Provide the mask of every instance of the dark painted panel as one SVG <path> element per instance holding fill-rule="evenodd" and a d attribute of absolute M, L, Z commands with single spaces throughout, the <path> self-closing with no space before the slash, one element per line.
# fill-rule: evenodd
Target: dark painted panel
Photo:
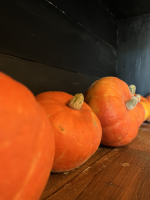
<path fill-rule="evenodd" d="M 101 0 L 101 1 L 117 19 L 119 20 L 131 17 L 133 17 L 141 15 L 150 13 L 150 1 L 148 0 L 126 0 L 122 1 L 118 0 Z"/>
<path fill-rule="evenodd" d="M 129 84 L 135 84 L 137 87 L 137 93 L 139 93 L 145 96 L 149 94 L 150 94 L 150 15 L 145 16 L 133 18 L 127 20 L 123 20 L 119 22 L 119 26 L 118 32 L 119 30 L 118 43 L 118 51 L 117 72 L 117 76 L 125 81 Z"/>
<path fill-rule="evenodd" d="M 49 0 L 49 2 L 51 2 L 56 6 L 73 18 L 78 22 L 95 34 L 102 39 L 114 47 L 116 47 L 117 41 L 117 22 L 116 18 L 112 16 L 99 0 L 84 0 L 80 1 L 72 0 L 73 1 L 67 0 Z"/>
<path fill-rule="evenodd" d="M 2 54 L 0 54 L 0 70 L 13 78 L 18 81 L 24 84 L 25 85 L 36 95 L 42 92 L 49 91 L 63 91 L 68 93 L 74 95 L 77 93 L 85 93 L 85 92 L 90 86 L 93 82 L 101 77 L 98 78 L 76 73 L 66 70 L 61 69 L 43 64 L 38 63 L 17 58 Z"/>
<path fill-rule="evenodd" d="M 35 61 L 65 69 L 93 76 L 101 76 L 116 75 L 116 50 L 78 24 L 77 22 L 64 14 L 45 0 L 11 0 L 6 1 L 2 0 L 0 2 L 0 11 L 1 15 L 0 26 L 1 27 L 0 34 L 1 41 L 0 42 L 0 52 Z"/>

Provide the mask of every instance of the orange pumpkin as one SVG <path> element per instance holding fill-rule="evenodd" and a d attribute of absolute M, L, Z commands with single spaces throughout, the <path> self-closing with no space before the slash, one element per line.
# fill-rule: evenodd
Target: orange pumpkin
<path fill-rule="evenodd" d="M 140 99 L 139 104 L 140 102 L 143 106 L 145 110 L 145 116 L 144 121 L 150 121 L 150 102 L 144 97 L 140 95 Z"/>
<path fill-rule="evenodd" d="M 36 96 L 37 101 L 42 105 L 46 112 L 53 127 L 55 138 L 55 145 L 56 149 L 55 152 L 54 163 L 52 169 L 53 172 L 62 172 L 71 170 L 81 165 L 93 155 L 99 146 L 101 139 L 101 125 L 98 119 L 91 109 L 87 104 L 83 102 L 83 98 L 84 98 L 82 94 L 78 94 L 73 97 L 73 96 L 64 92 L 55 92 L 49 91 L 51 92 L 45 92 L 40 94 Z"/>
<path fill-rule="evenodd" d="M 148 101 L 148 106 L 146 107 L 148 107 L 146 111 L 147 111 L 147 116 L 146 121 L 150 122 L 150 95 L 148 95 L 144 98 Z"/>
<path fill-rule="evenodd" d="M 43 109 L 36 100 L 34 96 L 25 86 L 18 82 L 14 80 L 10 77 L 0 72 L 0 200 L 38 200 L 45 186 L 49 176 L 52 167 L 54 156 L 54 136 L 52 128 Z"/>
<path fill-rule="evenodd" d="M 150 94 L 145 97 L 150 103 Z"/>
<path fill-rule="evenodd" d="M 85 102 L 91 107 L 94 112 L 98 117 L 101 123 L 102 127 L 102 138 L 101 143 L 108 146 L 116 147 L 125 145 L 132 141 L 136 136 L 138 132 L 139 127 L 144 120 L 145 113 L 144 109 L 142 105 L 138 103 L 138 99 L 136 97 L 132 97 L 132 95 L 127 84 L 123 81 L 118 78 L 114 77 L 105 77 L 96 81 L 87 91 L 85 95 Z"/>

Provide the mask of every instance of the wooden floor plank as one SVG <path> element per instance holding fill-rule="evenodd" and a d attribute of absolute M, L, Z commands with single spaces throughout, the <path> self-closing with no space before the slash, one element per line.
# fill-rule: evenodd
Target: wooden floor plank
<path fill-rule="evenodd" d="M 149 149 L 150 141 L 150 124 L 143 123 L 139 130 L 138 136 L 129 144 L 123 147 L 115 148 L 107 148 L 102 146 L 87 162 L 80 167 L 67 173 L 67 174 L 62 173 L 58 174 L 51 174 L 50 178 L 41 198 L 41 200 L 106 200 L 150 200 L 150 147 Z"/>
<path fill-rule="evenodd" d="M 150 180 L 150 155 L 146 152 L 142 152 L 138 150 L 128 148 L 128 151 L 122 148 L 118 148 L 113 150 L 105 156 L 97 161 L 91 166 L 86 169 L 76 177 L 70 181 L 54 194 L 50 196 L 47 200 L 57 200 L 61 199 L 68 200 L 75 200 L 80 199 L 78 200 L 84 199 L 82 200 L 101 199 L 108 200 L 112 199 L 112 194 L 114 200 L 123 199 L 133 200 L 136 195 L 137 199 L 150 200 L 150 194 L 149 190 L 150 186 L 150 182 L 147 180 Z M 147 184 L 147 190 L 143 185 Z"/>
<path fill-rule="evenodd" d="M 138 135 L 137 136 L 134 141 L 129 144 L 128 147 L 136 149 L 150 153 L 150 123 L 143 123 L 139 129 Z"/>
<path fill-rule="evenodd" d="M 48 200 L 57 199 L 55 200 L 62 198 L 60 199 L 72 200 L 76 199 L 86 188 L 91 182 L 96 175 L 106 167 L 105 163 L 108 161 L 109 157 L 112 157 L 112 155 L 108 156 L 110 154 L 106 154 L 108 155 L 104 156 L 93 164 L 94 165 L 90 166 L 83 171 L 76 177 L 69 182 L 62 188 L 53 195 L 46 199 Z M 115 151 L 114 153 L 116 153 Z"/>
<path fill-rule="evenodd" d="M 71 180 L 77 176 L 83 171 L 86 169 L 99 159 L 109 153 L 109 152 L 114 149 L 112 148 L 100 146 L 96 152 L 87 162 L 75 169 L 68 172 L 61 173 L 55 174 L 57 173 L 51 173 L 50 177 L 43 193 L 40 199 L 40 200 L 44 200 L 45 199 L 49 196 L 54 193 L 59 189 L 69 182 Z"/>

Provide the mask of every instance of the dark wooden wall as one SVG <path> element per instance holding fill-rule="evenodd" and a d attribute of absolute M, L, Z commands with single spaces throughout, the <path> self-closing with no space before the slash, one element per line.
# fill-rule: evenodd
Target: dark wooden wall
<path fill-rule="evenodd" d="M 148 0 L 116 0 L 99 0 L 104 4 L 102 5 L 106 6 L 110 13 L 112 13 L 118 20 L 130 18 L 128 17 L 134 17 L 150 13 L 150 1 Z"/>
<path fill-rule="evenodd" d="M 126 19 L 119 22 L 118 31 L 118 51 L 117 72 L 117 76 L 122 79 L 129 84 L 135 84 L 137 87 L 137 93 L 139 93 L 145 96 L 149 94 L 150 94 L 150 15 L 148 14 L 149 15 L 144 15 L 139 17 Z"/>
<path fill-rule="evenodd" d="M 74 19 L 77 23 L 79 23 L 91 32 L 96 35 L 104 41 L 110 45 L 116 48 L 117 46 L 117 36 L 116 32 L 117 26 L 117 22 L 116 18 L 112 15 L 110 13 L 103 5 L 100 0 L 84 0 L 80 1 L 74 0 L 48 0 L 48 1 L 53 3 L 53 5 L 56 5 L 58 9 L 59 9 L 63 12 L 64 11 L 69 16 Z"/>
<path fill-rule="evenodd" d="M 72 72 L 71 71 L 58 68 L 44 64 L 26 60 L 3 54 L 0 53 L 0 70 L 4 72 L 20 82 L 24 84 L 36 95 L 40 93 L 41 92 L 52 90 L 53 91 L 63 91 L 71 94 L 74 95 L 77 93 L 84 93 L 91 84 L 98 78 L 78 73 Z"/>
<path fill-rule="evenodd" d="M 80 2 L 63 0 L 56 1 L 40 0 L 0 0 L 0 14 L 1 18 L 0 23 L 0 51 L 3 61 L 0 65 L 0 70 L 6 73 L 25 84 L 36 94 L 39 92 L 47 90 L 64 90 L 69 93 L 78 92 L 80 89 L 83 93 L 95 79 L 107 76 L 116 76 L 116 57 L 117 25 L 117 21 L 98 0 L 93 0 L 95 1 L 89 0 Z M 78 76 L 77 83 L 73 79 Z M 78 82 L 83 83 L 75 87 L 75 86 Z M 23 59 L 25 64 L 21 61 L 17 58 Z M 13 61 L 9 56 L 14 56 Z M 39 81 L 40 77 L 44 81 Z M 11 62 L 8 62 L 9 58 Z M 16 61 L 16 67 L 14 64 Z"/>

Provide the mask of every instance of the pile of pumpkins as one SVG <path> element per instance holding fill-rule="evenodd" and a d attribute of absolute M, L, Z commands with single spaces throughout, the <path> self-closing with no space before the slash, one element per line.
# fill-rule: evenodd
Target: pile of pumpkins
<path fill-rule="evenodd" d="M 105 77 L 95 81 L 85 94 L 77 94 L 73 96 L 64 92 L 52 91 L 44 92 L 36 96 L 25 86 L 0 71 L 0 200 L 38 200 L 41 196 L 51 171 L 54 172 L 63 172 L 71 170 L 79 166 L 88 160 L 96 151 L 100 144 L 113 147 L 117 147 L 125 145 L 132 141 L 136 136 L 140 126 L 145 120 L 150 121 L 150 95 L 146 98 L 136 94 L 134 85 L 129 86 L 123 81 L 115 77 Z"/>

